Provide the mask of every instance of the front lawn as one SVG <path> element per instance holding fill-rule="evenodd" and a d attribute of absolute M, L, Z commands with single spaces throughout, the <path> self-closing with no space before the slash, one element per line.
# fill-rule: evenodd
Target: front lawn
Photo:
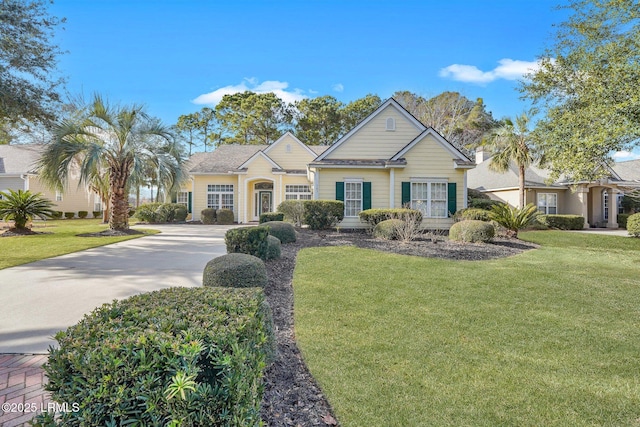
<path fill-rule="evenodd" d="M 521 237 L 541 244 L 542 248 L 509 258 L 490 261 L 452 261 L 405 256 L 348 247 L 312 248 L 300 251 L 294 277 L 296 337 L 309 368 L 322 387 L 343 426 L 495 426 L 500 425 L 543 426 L 640 426 L 640 239 L 550 231 L 522 233 Z"/>
<path fill-rule="evenodd" d="M 36 235 L 5 237 L 0 237 L 0 269 L 6 268 L 56 256 L 144 236 L 156 232 L 149 230 L 144 230 L 145 234 L 111 237 L 78 237 L 77 234 L 94 233 L 107 229 L 108 225 L 102 223 L 100 219 L 75 219 L 69 220 L 35 221 L 33 231 L 48 233 Z"/>

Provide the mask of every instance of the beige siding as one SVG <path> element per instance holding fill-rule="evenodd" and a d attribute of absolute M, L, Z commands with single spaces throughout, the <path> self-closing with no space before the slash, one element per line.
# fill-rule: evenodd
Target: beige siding
<path fill-rule="evenodd" d="M 395 154 L 411 142 L 420 132 L 404 115 L 400 114 L 396 108 L 390 105 L 327 156 L 326 159 L 389 159 Z M 386 131 L 386 120 L 390 117 L 395 119 L 396 127 L 396 131 Z"/>
<path fill-rule="evenodd" d="M 254 177 L 266 177 L 273 178 L 273 172 L 272 174 L 273 165 L 261 156 L 257 156 L 248 164 L 247 171 L 247 179 L 251 179 Z"/>
<path fill-rule="evenodd" d="M 70 180 L 62 195 L 62 201 L 56 201 L 56 191 L 49 189 L 37 177 L 33 176 L 29 178 L 29 190 L 34 193 L 42 193 L 43 196 L 55 203 L 54 209 L 65 212 L 75 212 L 77 216 L 77 211 L 87 211 L 90 218 L 94 207 L 94 194 L 84 187 L 78 188 L 78 179 L 73 177 Z"/>
<path fill-rule="evenodd" d="M 309 162 L 313 160 L 316 156 L 309 152 L 306 148 L 302 146 L 290 136 L 286 134 L 278 144 L 269 148 L 266 154 L 283 169 L 295 169 L 304 170 Z M 286 150 L 289 145 L 290 151 Z"/>
<path fill-rule="evenodd" d="M 192 198 L 193 206 L 193 220 L 200 220 L 201 216 L 200 214 L 203 209 L 207 208 L 207 201 L 208 185 L 234 185 L 234 217 L 237 222 L 238 202 L 238 183 L 236 175 L 194 175 L 194 186 Z"/>
<path fill-rule="evenodd" d="M 431 179 L 446 179 L 448 183 L 456 183 L 456 205 L 458 210 L 464 207 L 464 169 L 454 169 L 454 159 L 451 153 L 439 144 L 430 134 L 408 151 L 405 156 L 408 165 L 404 168 L 395 170 L 394 201 L 394 207 L 401 207 L 402 199 L 402 182 L 420 178 Z M 452 219 L 427 218 L 422 225 L 428 228 L 448 228 L 452 223 Z"/>
<path fill-rule="evenodd" d="M 25 190 L 25 179 L 18 177 L 0 177 L 0 191 L 5 191 L 10 189 L 15 191 L 20 190 Z"/>

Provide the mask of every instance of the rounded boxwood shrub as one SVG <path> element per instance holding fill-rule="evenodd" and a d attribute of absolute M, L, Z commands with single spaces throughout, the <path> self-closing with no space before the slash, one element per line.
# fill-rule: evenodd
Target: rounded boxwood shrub
<path fill-rule="evenodd" d="M 279 259 L 281 256 L 281 241 L 276 237 L 270 234 L 267 238 L 267 252 L 266 259 L 268 260 L 275 259 Z"/>
<path fill-rule="evenodd" d="M 234 223 L 234 215 L 232 210 L 226 209 L 219 209 L 216 211 L 216 215 L 217 223 L 221 225 L 230 225 Z"/>
<path fill-rule="evenodd" d="M 273 359 L 275 348 L 270 310 L 261 289 L 199 288 L 174 287 L 135 296 L 99 307 L 75 325 L 57 334 L 58 348 L 50 347 L 48 361 L 44 367 L 48 380 L 46 388 L 57 403 L 79 403 L 79 410 L 58 413 L 54 423 L 52 414 L 39 425 L 77 425 L 90 426 L 123 425 L 156 426 L 160 425 L 211 426 L 239 425 L 256 426 L 261 424 L 260 407 L 263 391 L 263 368 Z"/>
<path fill-rule="evenodd" d="M 269 229 L 269 234 L 278 238 L 283 244 L 295 242 L 297 238 L 296 235 L 295 229 L 292 224 L 280 221 L 271 221 L 265 224 Z"/>
<path fill-rule="evenodd" d="M 283 213 L 275 212 L 266 212 L 268 213 L 264 213 L 259 216 L 259 222 L 260 224 L 273 221 L 283 221 L 284 219 L 284 215 Z"/>
<path fill-rule="evenodd" d="M 230 253 L 213 259 L 206 264 L 203 274 L 203 286 L 234 287 L 242 288 L 245 287 L 259 287 L 264 288 L 267 283 L 266 267 L 264 263 L 261 259 L 251 255 L 240 253 Z"/>
<path fill-rule="evenodd" d="M 228 254 L 229 253 L 242 253 L 255 256 L 265 260 L 267 251 L 267 237 L 269 233 L 267 226 L 258 226 L 256 227 L 241 227 L 228 230 L 225 234 L 225 241 Z"/>
<path fill-rule="evenodd" d="M 88 215 L 88 211 L 78 211 L 78 217 L 81 219 L 83 219 L 87 217 Z"/>
<path fill-rule="evenodd" d="M 201 211 L 201 220 L 203 224 L 215 224 L 216 220 L 216 210 L 212 208 L 206 208 Z"/>
<path fill-rule="evenodd" d="M 389 219 L 380 222 L 374 227 L 373 232 L 374 237 L 382 238 L 388 240 L 394 240 L 398 239 L 398 235 L 397 230 L 403 225 L 403 221 L 400 219 Z"/>
<path fill-rule="evenodd" d="M 75 212 L 64 212 L 64 215 L 66 219 L 73 219 L 75 216 Z"/>
<path fill-rule="evenodd" d="M 544 225 L 549 228 L 555 229 L 568 230 L 580 230 L 584 228 L 585 221 L 583 216 L 577 215 L 544 214 L 537 216 L 536 220 L 540 223 Z"/>
<path fill-rule="evenodd" d="M 458 222 L 464 220 L 471 220 L 490 221 L 489 212 L 488 210 L 477 208 L 465 208 L 467 209 L 462 209 L 458 211 L 454 214 L 454 221 Z"/>
<path fill-rule="evenodd" d="M 626 224 L 629 235 L 636 237 L 640 237 L 640 213 L 635 213 L 637 214 L 630 215 L 627 220 Z"/>
<path fill-rule="evenodd" d="M 103 212 L 101 211 L 92 211 L 93 218 L 102 218 Z"/>
<path fill-rule="evenodd" d="M 61 219 L 63 215 L 63 212 L 61 211 L 52 211 L 54 212 L 52 216 L 53 219 Z"/>
<path fill-rule="evenodd" d="M 493 224 L 478 220 L 463 220 L 452 225 L 449 231 L 449 240 L 456 241 L 473 243 L 480 242 L 489 242 L 495 235 L 495 229 Z"/>

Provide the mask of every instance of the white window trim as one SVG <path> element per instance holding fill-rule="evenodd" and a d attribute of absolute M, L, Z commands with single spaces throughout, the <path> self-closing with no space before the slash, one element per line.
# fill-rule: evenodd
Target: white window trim
<path fill-rule="evenodd" d="M 235 186 L 232 184 L 207 184 L 207 197 L 206 201 L 207 205 L 207 208 L 213 208 L 213 205 L 209 203 L 209 195 L 213 195 L 217 197 L 218 201 L 217 205 L 219 206 L 215 209 L 229 209 L 234 211 L 235 197 Z M 223 191 L 210 191 L 209 188 L 210 185 L 225 185 L 223 186 L 231 187 L 231 191 L 227 190 Z M 232 198 L 232 202 L 231 207 L 225 207 L 223 204 L 222 196 L 231 194 Z"/>
<path fill-rule="evenodd" d="M 448 187 L 448 180 L 440 178 L 411 178 L 410 181 L 411 184 L 410 189 L 410 200 L 411 206 L 413 209 L 415 199 L 413 192 L 413 184 L 419 183 L 420 184 L 427 184 L 427 198 L 425 202 L 426 208 L 426 212 L 423 212 L 425 218 L 430 218 L 439 219 L 448 218 L 448 206 L 449 202 Z M 443 200 L 445 204 L 445 214 L 441 216 L 436 216 L 432 214 L 432 210 L 431 187 L 432 184 L 445 184 L 445 199 Z"/>
<path fill-rule="evenodd" d="M 362 179 L 349 178 L 345 178 L 343 182 L 344 182 L 344 218 L 359 218 L 358 214 L 354 215 L 347 215 L 347 184 L 360 184 L 360 210 L 358 213 L 362 211 L 363 205 L 363 189 L 364 191 L 363 184 L 364 180 Z M 351 200 L 358 200 L 356 199 L 348 199 Z"/>
<path fill-rule="evenodd" d="M 56 190 L 55 197 L 55 201 L 58 202 L 62 202 L 63 200 L 63 193 L 58 190 Z"/>
<path fill-rule="evenodd" d="M 285 200 L 310 200 L 313 198 L 312 187 L 308 184 L 285 184 Z M 290 191 L 291 187 L 307 187 L 308 191 Z M 303 198 L 301 199 L 301 196 L 309 196 Z"/>
<path fill-rule="evenodd" d="M 556 193 L 537 193 L 536 199 L 537 205 L 537 207 L 539 211 L 546 215 L 549 215 L 549 208 L 551 207 L 555 208 L 555 214 L 551 214 L 554 215 L 558 213 L 558 194 Z M 555 205 L 551 205 L 547 203 L 548 201 L 547 197 L 550 195 L 555 196 Z M 545 204 L 544 206 L 540 206 L 541 196 L 545 196 Z"/>
<path fill-rule="evenodd" d="M 184 205 L 186 207 L 188 207 L 188 201 L 189 197 L 188 196 L 189 192 L 187 191 L 178 191 L 176 197 L 176 203 Z M 181 195 L 182 197 L 185 200 L 181 200 Z"/>

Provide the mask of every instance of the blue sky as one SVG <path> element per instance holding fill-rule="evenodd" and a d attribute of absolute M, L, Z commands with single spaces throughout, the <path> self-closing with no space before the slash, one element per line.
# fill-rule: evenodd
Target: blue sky
<path fill-rule="evenodd" d="M 50 8 L 51 14 L 68 19 L 56 38 L 60 47 L 69 52 L 60 58 L 59 68 L 68 79 L 67 89 L 73 94 L 99 92 L 120 103 L 144 103 L 151 114 L 160 118 L 167 124 L 174 124 L 179 116 L 213 105 L 225 94 L 244 90 L 273 91 L 287 101 L 330 94 L 345 103 L 373 92 L 385 100 L 396 90 L 408 90 L 427 97 L 446 91 L 458 91 L 470 99 L 483 98 L 488 110 L 497 118 L 517 115 L 528 107 L 516 89 L 523 72 L 535 66 L 536 58 L 553 39 L 553 24 L 563 21 L 567 15 L 555 7 L 564 0 L 423 0 L 371 1 L 303 0 L 296 1 L 96 0 L 57 0 Z"/>

